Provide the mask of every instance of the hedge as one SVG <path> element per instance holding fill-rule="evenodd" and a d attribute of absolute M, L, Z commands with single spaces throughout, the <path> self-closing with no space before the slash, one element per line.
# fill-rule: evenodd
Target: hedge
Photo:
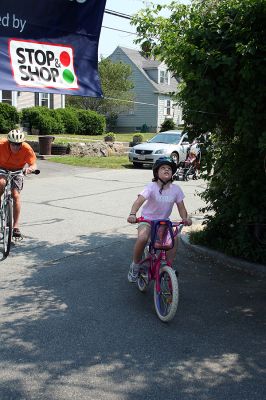
<path fill-rule="evenodd" d="M 106 121 L 104 116 L 97 113 L 97 112 L 86 110 L 80 110 L 71 108 L 51 110 L 45 107 L 30 107 L 22 110 L 22 124 L 28 124 L 30 130 L 33 128 L 40 130 L 40 134 L 45 134 L 72 133 L 87 135 L 95 135 L 104 134 L 106 127 Z"/>
<path fill-rule="evenodd" d="M 15 107 L 12 106 L 6 103 L 0 103 L 0 132 L 3 133 L 7 133 L 11 130 L 16 128 L 18 123 L 19 123 L 19 114 Z"/>
<path fill-rule="evenodd" d="M 79 126 L 80 132 L 78 133 L 85 135 L 101 135 L 105 132 L 106 126 L 106 120 L 104 116 L 97 113 L 98 112 L 87 110 L 77 110 L 78 120 L 79 118 L 80 128 Z"/>

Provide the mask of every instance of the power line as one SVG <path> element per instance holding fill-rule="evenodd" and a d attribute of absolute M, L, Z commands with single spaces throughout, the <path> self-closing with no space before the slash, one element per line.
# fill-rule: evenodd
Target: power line
<path fill-rule="evenodd" d="M 158 104 L 147 103 L 145 102 L 141 102 L 133 100 L 127 100 L 110 97 L 105 97 L 104 95 L 103 99 L 106 100 L 111 100 L 120 102 L 124 103 L 128 103 L 144 105 L 156 107 L 157 109 L 158 105 Z M 223 114 L 217 113 L 205 111 L 192 109 L 188 109 L 188 111 L 191 111 L 197 113 L 212 115 L 225 115 Z"/>
<path fill-rule="evenodd" d="M 122 18 L 131 20 L 132 18 L 133 17 L 127 14 L 122 13 L 115 11 L 107 9 L 106 8 L 104 12 L 108 14 Z"/>
<path fill-rule="evenodd" d="M 133 32 L 131 32 L 119 29 L 106 26 L 102 25 L 102 27 L 108 29 L 117 31 L 130 34 L 135 35 L 137 35 L 137 33 Z"/>

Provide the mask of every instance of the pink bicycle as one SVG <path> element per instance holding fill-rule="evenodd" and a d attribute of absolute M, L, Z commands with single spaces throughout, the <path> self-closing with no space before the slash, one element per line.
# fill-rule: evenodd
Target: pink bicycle
<path fill-rule="evenodd" d="M 162 322 L 167 322 L 173 319 L 177 309 L 179 298 L 179 292 L 177 274 L 174 270 L 171 264 L 167 259 L 166 255 L 166 251 L 174 247 L 174 238 L 181 230 L 183 226 L 183 222 L 173 223 L 169 220 L 163 220 L 149 221 L 139 217 L 136 222 L 146 222 L 151 224 L 151 237 L 150 242 L 145 250 L 144 259 L 140 262 L 141 266 L 139 272 L 137 282 L 138 289 L 142 292 L 146 292 L 150 282 L 154 280 L 154 304 L 157 315 Z"/>

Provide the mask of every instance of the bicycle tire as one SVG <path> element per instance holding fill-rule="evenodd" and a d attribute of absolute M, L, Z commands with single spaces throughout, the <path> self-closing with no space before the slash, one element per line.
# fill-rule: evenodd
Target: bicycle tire
<path fill-rule="evenodd" d="M 159 275 L 160 273 L 160 291 L 161 292 L 157 293 L 156 286 L 156 281 L 154 287 L 154 302 L 155 308 L 157 315 L 162 322 L 168 322 L 172 320 L 175 316 L 179 300 L 179 293 L 178 282 L 177 278 L 173 269 L 168 266 L 163 266 L 160 270 Z"/>
<path fill-rule="evenodd" d="M 6 258 L 9 254 L 11 245 L 12 233 L 13 220 L 12 213 L 12 200 L 7 200 L 7 201 L 3 208 L 3 254 Z"/>

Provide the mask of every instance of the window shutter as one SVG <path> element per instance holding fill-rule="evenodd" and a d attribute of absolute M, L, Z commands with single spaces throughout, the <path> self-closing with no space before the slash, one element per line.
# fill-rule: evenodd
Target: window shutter
<path fill-rule="evenodd" d="M 50 108 L 53 109 L 54 109 L 54 94 L 50 94 Z"/>
<path fill-rule="evenodd" d="M 35 106 L 39 106 L 39 93 L 34 93 L 35 97 Z"/>

